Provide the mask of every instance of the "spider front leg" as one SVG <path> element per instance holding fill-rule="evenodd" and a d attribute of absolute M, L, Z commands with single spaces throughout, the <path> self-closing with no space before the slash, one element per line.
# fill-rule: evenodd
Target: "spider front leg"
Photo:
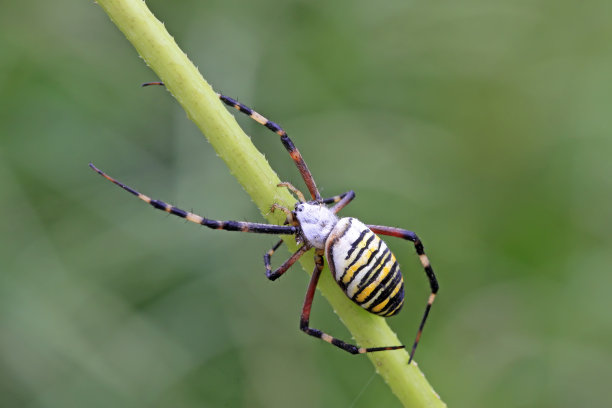
<path fill-rule="evenodd" d="M 307 291 L 300 320 L 300 329 L 309 335 L 318 338 L 352 354 L 361 354 L 371 352 L 401 349 L 406 348 L 403 345 L 399 346 L 377 347 L 368 348 L 358 347 L 355 345 L 347 343 L 317 329 L 309 327 L 309 321 L 313 299 L 315 294 L 316 287 L 318 283 L 324 264 L 324 260 L 323 256 L 324 250 L 317 250 L 315 254 L 315 266 Z"/>
<path fill-rule="evenodd" d="M 321 197 L 313 177 L 304 160 L 300 152 L 289 137 L 284 129 L 274 122 L 271 121 L 266 118 L 245 105 L 229 97 L 219 94 L 219 97 L 223 103 L 234 108 L 247 115 L 257 122 L 279 135 L 282 143 L 296 165 L 313 199 L 319 200 Z"/>
<path fill-rule="evenodd" d="M 313 177 L 304 160 L 301 154 L 287 134 L 286 131 L 277 124 L 269 120 L 245 105 L 227 96 L 217 93 L 218 96 L 223 103 L 234 108 L 247 115 L 257 122 L 279 135 L 282 143 L 295 163 L 313 199 L 319 200 L 321 197 Z M 143 83 L 142 86 L 158 85 L 165 86 L 163 82 L 158 81 L 154 82 Z"/>
<path fill-rule="evenodd" d="M 431 292 L 420 324 L 417 333 L 410 355 L 409 363 L 411 362 L 414 356 L 416 348 L 418 344 L 426 321 L 432 305 L 434 301 L 439 288 L 437 280 L 428 258 L 424 251 L 423 244 L 415 233 L 411 231 L 398 228 L 374 225 L 367 225 L 374 233 L 383 235 L 392 236 L 408 240 L 413 242 L 416 252 L 424 269 L 430 284 Z"/>

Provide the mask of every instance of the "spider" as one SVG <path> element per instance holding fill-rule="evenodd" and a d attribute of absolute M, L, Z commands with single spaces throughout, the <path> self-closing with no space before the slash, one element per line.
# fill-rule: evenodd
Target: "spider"
<path fill-rule="evenodd" d="M 429 281 L 431 291 L 411 350 L 409 363 L 412 361 L 426 321 L 439 287 L 436 278 L 421 241 L 413 231 L 386 226 L 368 225 L 353 217 L 339 218 L 336 214 L 356 197 L 352 190 L 330 198 L 322 198 L 313 177 L 300 153 L 286 133 L 280 126 L 232 98 L 217 93 L 223 103 L 240 111 L 277 134 L 296 165 L 312 197 L 308 201 L 302 192 L 288 182 L 278 184 L 294 193 L 298 200 L 293 210 L 274 204 L 270 210 L 282 210 L 287 216 L 284 225 L 265 224 L 248 222 L 212 220 L 149 197 L 114 179 L 90 163 L 90 167 L 102 176 L 155 208 L 213 229 L 280 235 L 294 235 L 297 243 L 302 245 L 281 266 L 272 271 L 270 259 L 282 243 L 282 239 L 264 254 L 265 276 L 273 281 L 279 278 L 306 252 L 314 248 L 315 267 L 308 286 L 300 318 L 300 329 L 308 335 L 318 338 L 352 354 L 357 354 L 405 348 L 405 345 L 364 348 L 345 342 L 309 325 L 311 308 L 317 284 L 326 259 L 333 277 L 349 299 L 369 312 L 386 317 L 396 315 L 402 307 L 404 299 L 403 279 L 397 260 L 385 243 L 377 234 L 401 238 L 412 242 Z M 144 85 L 163 85 L 162 81 L 142 84 Z"/>

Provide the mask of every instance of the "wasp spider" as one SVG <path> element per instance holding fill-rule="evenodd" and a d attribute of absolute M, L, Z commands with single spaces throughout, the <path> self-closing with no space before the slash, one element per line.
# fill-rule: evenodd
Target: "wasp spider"
<path fill-rule="evenodd" d="M 413 358 L 425 323 L 438 290 L 438 284 L 422 243 L 414 232 L 398 228 L 365 224 L 352 217 L 340 218 L 336 214 L 355 198 L 355 194 L 352 190 L 340 195 L 328 198 L 321 197 L 312 175 L 300 153 L 286 133 L 280 126 L 244 105 L 226 96 L 218 94 L 221 101 L 245 114 L 277 134 L 296 165 L 312 197 L 308 201 L 301 192 L 289 183 L 278 184 L 294 192 L 298 199 L 293 210 L 275 204 L 271 210 L 280 209 L 288 215 L 285 225 L 277 225 L 246 222 L 212 220 L 149 197 L 114 179 L 90 163 L 90 167 L 105 178 L 158 209 L 213 229 L 280 235 L 294 235 L 301 247 L 276 270 L 272 270 L 270 258 L 283 242 L 282 239 L 263 255 L 267 279 L 275 280 L 285 273 L 297 260 L 309 250 L 314 248 L 315 267 L 306 293 L 300 320 L 300 329 L 311 336 L 319 338 L 352 354 L 401 349 L 404 345 L 363 348 L 340 340 L 309 325 L 311 308 L 317 284 L 326 259 L 335 280 L 349 299 L 369 312 L 386 317 L 395 315 L 401 310 L 404 299 L 403 278 L 396 258 L 379 235 L 398 237 L 412 242 L 429 281 L 431 291 L 411 350 L 409 363 Z M 164 85 L 160 81 L 143 85 Z"/>

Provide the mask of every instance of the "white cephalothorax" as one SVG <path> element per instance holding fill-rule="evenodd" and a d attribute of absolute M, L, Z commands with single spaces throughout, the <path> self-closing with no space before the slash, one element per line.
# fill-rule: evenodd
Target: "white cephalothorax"
<path fill-rule="evenodd" d="M 305 243 L 310 243 L 314 248 L 321 249 L 325 248 L 326 240 L 338 221 L 338 217 L 328 208 L 324 205 L 318 204 L 300 203 L 296 205 L 295 213 L 300 225 Z"/>

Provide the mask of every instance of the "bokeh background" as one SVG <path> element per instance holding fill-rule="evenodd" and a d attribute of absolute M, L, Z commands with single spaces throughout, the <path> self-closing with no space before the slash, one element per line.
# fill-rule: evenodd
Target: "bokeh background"
<path fill-rule="evenodd" d="M 442 288 L 415 358 L 438 393 L 452 407 L 581 407 L 609 405 L 612 374 L 611 274 L 612 180 L 612 4 L 608 1 L 345 1 L 147 1 L 214 88 L 249 105 L 287 128 L 327 196 L 354 189 L 358 197 L 343 213 L 374 223 L 406 227 L 421 234 Z M 94 174 L 86 165 L 91 161 L 121 180 L 153 196 L 217 219 L 263 220 L 252 203 L 172 97 L 162 88 L 139 89 L 140 83 L 157 79 L 95 2 L 59 1 L 3 4 L 0 25 L 0 401 L 2 407 L 399 407 L 398 403 L 366 358 L 349 356 L 298 331 L 298 318 L 308 278 L 299 268 L 273 284 L 264 278 L 261 256 L 276 240 L 270 237 L 205 230 L 153 210 Z M 388 240 L 403 266 L 409 299 L 402 313 L 389 321 L 404 343 L 411 343 L 428 293 L 428 284 L 409 244 Z M 238 119 L 283 179 L 300 184 L 298 173 L 276 137 L 244 118 Z M 344 339 L 351 337 L 323 298 L 316 296 L 312 324 Z"/>

